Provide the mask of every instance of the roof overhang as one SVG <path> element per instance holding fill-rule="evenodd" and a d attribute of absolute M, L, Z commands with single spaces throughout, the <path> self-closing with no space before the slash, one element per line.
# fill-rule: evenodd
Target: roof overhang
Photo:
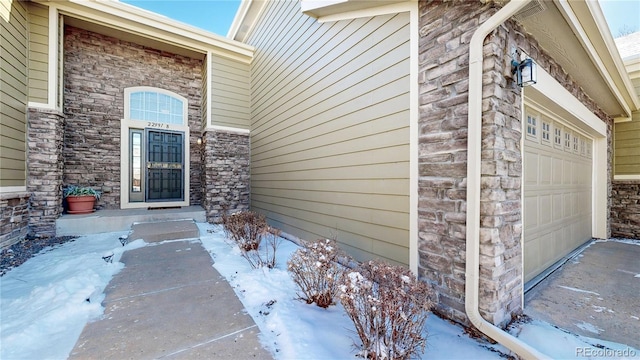
<path fill-rule="evenodd" d="M 518 20 L 540 45 L 584 91 L 592 99 L 612 118 L 627 118 L 640 107 L 640 103 L 608 27 L 598 1 L 579 1 L 555 0 L 551 2 L 544 1 L 545 11 Z"/>
<path fill-rule="evenodd" d="M 66 0 L 62 1 L 34 0 L 36 2 L 57 9 L 59 13 L 68 18 L 67 23 L 94 31 L 104 33 L 106 29 L 114 29 L 105 34 L 153 47 L 186 55 L 196 56 L 210 53 L 247 63 L 251 62 L 255 50 L 252 46 L 191 26 L 119 1 L 109 0 L 90 1 L 84 0 Z"/>
<path fill-rule="evenodd" d="M 363 10 L 378 7 L 406 2 L 408 0 L 301 0 L 300 4 L 302 13 L 315 18 L 319 18 L 342 13 Z"/>
<path fill-rule="evenodd" d="M 633 112 L 640 108 L 640 102 L 608 28 L 604 15 L 597 1 L 580 1 L 558 0 L 549 1 L 533 0 L 544 3 L 546 9 L 540 13 L 517 19 L 536 40 L 539 44 L 585 92 L 592 99 L 612 118 L 630 118 Z M 391 4 L 406 2 L 408 0 L 301 0 L 301 11 L 310 16 L 322 19 L 337 18 L 339 13 L 350 13 Z M 227 37 L 240 41 L 245 41 L 264 9 L 266 1 L 243 0 L 230 31 Z"/>
<path fill-rule="evenodd" d="M 259 1 L 247 0 L 242 0 L 240 5 L 228 32 L 227 38 L 242 42 L 245 41 L 255 25 L 260 15 L 267 5 L 268 1 L 258 0 Z"/>

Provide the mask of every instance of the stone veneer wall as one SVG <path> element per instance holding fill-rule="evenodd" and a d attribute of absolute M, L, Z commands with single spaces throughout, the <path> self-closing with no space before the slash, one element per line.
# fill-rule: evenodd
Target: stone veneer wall
<path fill-rule="evenodd" d="M 625 238 L 640 239 L 640 181 L 622 180 L 613 180 L 611 215 L 611 236 Z"/>
<path fill-rule="evenodd" d="M 29 202 L 30 194 L 26 192 L 13 192 L 11 193 L 0 193 L 0 249 L 8 247 L 15 243 L 24 239 L 28 232 L 29 214 Z"/>
<path fill-rule="evenodd" d="M 469 324 L 464 308 L 466 240 L 466 188 L 469 42 L 476 28 L 498 10 L 496 4 L 475 2 L 421 2 L 419 6 L 420 17 L 419 64 L 420 99 L 419 180 L 419 276 L 433 286 L 438 296 L 437 312 L 456 321 Z M 505 77 L 509 59 L 505 56 L 512 45 L 518 45 L 542 67 L 609 125 L 609 136 L 612 122 L 580 89 L 517 23 L 509 21 L 485 38 L 484 55 L 483 100 L 480 256 L 480 311 L 484 318 L 499 326 L 505 325 L 514 313 L 521 311 L 522 297 L 522 218 L 521 190 L 522 162 L 520 145 L 521 133 L 521 91 L 512 80 Z"/>
<path fill-rule="evenodd" d="M 207 222 L 217 223 L 221 222 L 221 211 L 225 206 L 231 213 L 239 211 L 249 210 L 250 206 L 250 139 L 249 134 L 244 134 L 221 131 L 208 131 L 203 135 L 204 141 L 203 161 L 204 167 L 203 177 L 204 189 L 204 205 Z"/>
<path fill-rule="evenodd" d="M 55 236 L 55 222 L 62 212 L 62 194 L 63 160 L 62 154 L 65 119 L 64 115 L 58 111 L 42 109 L 30 108 L 28 116 L 28 131 L 27 140 L 28 144 L 27 167 L 27 189 L 30 194 L 31 192 L 29 218 L 30 233 L 37 237 L 48 237 Z"/>
<path fill-rule="evenodd" d="M 120 208 L 120 121 L 124 116 L 124 89 L 128 87 L 147 86 L 162 88 L 186 97 L 189 103 L 188 112 L 190 135 L 190 204 L 195 205 L 202 203 L 201 178 L 201 153 L 196 143 L 201 131 L 201 113 L 202 65 L 203 61 L 150 48 L 66 25 L 64 44 L 65 113 L 67 117 L 64 142 L 64 183 L 88 185 L 103 191 L 103 196 L 97 203 L 98 208 Z"/>

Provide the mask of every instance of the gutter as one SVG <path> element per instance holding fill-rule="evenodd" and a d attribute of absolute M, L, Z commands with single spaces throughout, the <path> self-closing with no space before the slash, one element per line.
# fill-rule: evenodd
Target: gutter
<path fill-rule="evenodd" d="M 483 52 L 483 43 L 486 36 L 525 6 L 531 0 L 512 0 L 486 21 L 474 32 L 470 42 L 468 110 L 467 181 L 466 244 L 465 312 L 470 321 L 478 330 L 506 347 L 523 359 L 548 359 L 549 357 L 482 318 L 479 309 L 479 286 L 480 198 L 481 176 L 481 156 L 482 96 Z"/>

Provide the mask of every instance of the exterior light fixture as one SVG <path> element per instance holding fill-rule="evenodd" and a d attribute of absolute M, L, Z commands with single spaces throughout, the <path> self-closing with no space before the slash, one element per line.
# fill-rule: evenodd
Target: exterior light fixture
<path fill-rule="evenodd" d="M 537 71 L 535 61 L 534 63 L 532 59 L 528 58 L 520 62 L 515 61 L 517 60 L 512 60 L 512 72 L 516 74 L 516 79 L 518 87 L 523 87 L 538 83 L 537 82 Z"/>
<path fill-rule="evenodd" d="M 203 138 L 199 137 L 197 139 L 197 144 L 200 145 L 202 144 L 202 139 Z"/>

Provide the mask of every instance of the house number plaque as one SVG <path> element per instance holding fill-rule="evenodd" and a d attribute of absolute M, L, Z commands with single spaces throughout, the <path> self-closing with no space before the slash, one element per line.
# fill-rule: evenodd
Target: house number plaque
<path fill-rule="evenodd" d="M 167 124 L 156 122 L 148 122 L 147 125 L 147 127 L 158 128 L 164 128 L 168 129 L 170 128 L 169 124 Z"/>

